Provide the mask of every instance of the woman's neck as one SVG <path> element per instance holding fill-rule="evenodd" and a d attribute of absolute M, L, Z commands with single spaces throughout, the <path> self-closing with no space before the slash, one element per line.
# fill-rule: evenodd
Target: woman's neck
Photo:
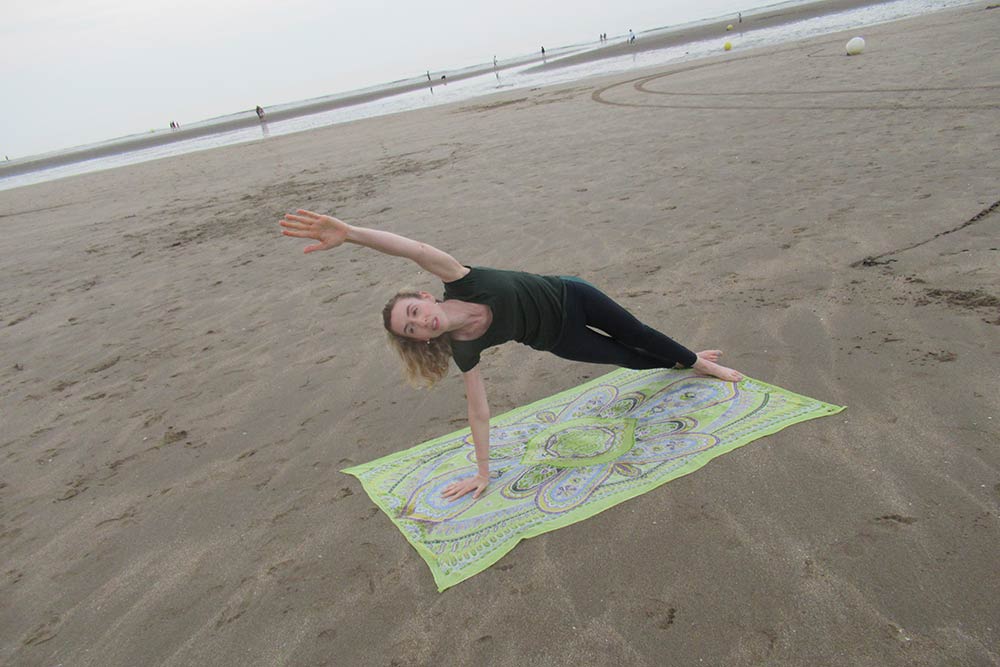
<path fill-rule="evenodd" d="M 474 340 L 482 336 L 488 329 L 492 321 L 492 311 L 487 305 L 457 300 L 447 300 L 440 305 L 448 315 L 450 325 L 448 331 L 455 340 Z"/>

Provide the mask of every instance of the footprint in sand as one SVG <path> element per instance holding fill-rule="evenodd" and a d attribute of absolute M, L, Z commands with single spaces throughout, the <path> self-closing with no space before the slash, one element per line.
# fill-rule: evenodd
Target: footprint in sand
<path fill-rule="evenodd" d="M 49 641 L 57 636 L 61 620 L 58 615 L 51 614 L 46 621 L 32 629 L 27 638 L 22 641 L 22 646 L 34 646 L 42 644 Z"/>
<path fill-rule="evenodd" d="M 658 599 L 650 599 L 644 607 L 642 612 L 645 617 L 655 623 L 656 627 L 663 630 L 668 629 L 674 622 L 677 611 L 675 607 L 669 606 L 664 602 Z"/>
<path fill-rule="evenodd" d="M 917 519 L 913 517 L 904 516 L 897 514 L 891 514 L 878 517 L 872 520 L 878 524 L 887 525 L 909 525 L 917 522 Z"/>

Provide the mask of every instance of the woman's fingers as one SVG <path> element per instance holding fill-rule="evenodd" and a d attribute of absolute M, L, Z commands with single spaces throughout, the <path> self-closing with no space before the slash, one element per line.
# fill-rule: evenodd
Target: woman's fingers
<path fill-rule="evenodd" d="M 469 493 L 474 491 L 473 499 L 478 499 L 486 484 L 477 483 L 474 477 L 469 479 L 463 480 L 451 483 L 442 491 L 442 497 L 451 500 L 455 500 Z"/>
<path fill-rule="evenodd" d="M 312 239 L 320 242 L 303 248 L 305 253 L 326 250 L 341 245 L 346 237 L 346 225 L 340 221 L 333 218 L 303 209 L 299 209 L 294 213 L 286 213 L 279 223 L 282 228 L 282 234 L 291 237 Z"/>
<path fill-rule="evenodd" d="M 295 213 L 286 213 L 284 217 L 285 219 L 292 220 L 308 224 L 314 224 L 329 216 L 303 209 L 297 209 Z"/>
<path fill-rule="evenodd" d="M 298 216 L 290 214 L 286 214 L 283 220 L 279 221 L 279 224 L 287 225 L 296 224 L 307 227 L 313 226 L 317 223 L 315 220 L 301 216 Z"/>
<path fill-rule="evenodd" d="M 283 229 L 282 233 L 287 236 L 302 238 L 311 238 L 319 240 L 321 232 L 315 224 L 300 222 L 289 220 L 286 215 L 286 219 L 279 220 L 279 224 Z"/>
<path fill-rule="evenodd" d="M 451 483 L 442 493 L 442 496 L 448 499 L 454 500 L 466 494 L 469 489 L 465 489 L 463 483 L 459 482 Z"/>

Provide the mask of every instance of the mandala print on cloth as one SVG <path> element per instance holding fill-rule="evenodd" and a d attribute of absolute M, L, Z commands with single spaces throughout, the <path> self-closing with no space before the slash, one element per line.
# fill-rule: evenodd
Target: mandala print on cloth
<path fill-rule="evenodd" d="M 468 428 L 342 472 L 357 476 L 373 501 L 387 514 L 429 565 L 440 591 L 490 567 L 521 540 L 574 523 L 695 470 L 713 458 L 797 422 L 834 414 L 844 409 L 747 378 L 737 384 L 699 376 L 688 370 L 620 370 L 490 420 L 490 484 L 477 501 L 469 494 L 453 502 L 440 497 L 446 485 L 476 473 L 475 451 Z"/>

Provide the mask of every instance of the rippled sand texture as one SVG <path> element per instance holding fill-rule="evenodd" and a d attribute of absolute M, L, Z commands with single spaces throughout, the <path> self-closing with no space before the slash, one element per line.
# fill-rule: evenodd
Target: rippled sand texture
<path fill-rule="evenodd" d="M 1000 518 L 1000 192 L 1000 81 L 996 49 L 1000 12 L 984 4 L 864 31 L 869 50 L 854 59 L 841 54 L 848 34 L 676 66 L 342 125 L 0 193 L 0 663 L 14 665 L 780 665 L 1000 665 Z M 733 452 L 697 472 L 580 523 L 523 543 L 493 568 L 440 595 L 422 561 L 343 469 L 464 426 L 464 395 L 457 375 L 430 393 L 405 388 L 383 341 L 378 310 L 398 285 L 441 289 L 409 264 L 357 248 L 303 256 L 300 242 L 279 236 L 276 219 L 300 205 L 446 247 L 464 263 L 584 276 L 644 318 L 694 348 L 722 347 L 729 364 L 755 377 L 850 409 L 834 418 L 805 423 Z M 509 344 L 484 356 L 484 375 L 495 415 L 606 372 Z"/>

